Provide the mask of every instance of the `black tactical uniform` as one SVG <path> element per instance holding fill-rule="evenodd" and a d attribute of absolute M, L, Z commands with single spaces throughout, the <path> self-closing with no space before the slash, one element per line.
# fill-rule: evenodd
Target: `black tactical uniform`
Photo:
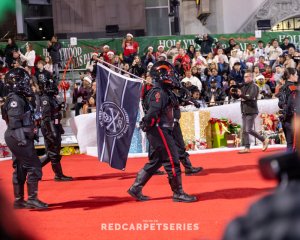
<path fill-rule="evenodd" d="M 177 96 L 177 101 L 174 107 L 174 123 L 173 132 L 172 130 L 174 140 L 178 150 L 179 158 L 180 162 L 181 162 L 185 169 L 185 174 L 188 176 L 192 175 L 199 172 L 204 169 L 201 167 L 193 167 L 189 158 L 189 154 L 186 151 L 185 145 L 180 125 L 179 120 L 181 116 L 181 112 L 180 111 L 178 98 Z M 149 147 L 149 154 L 148 152 L 149 159 L 158 158 L 159 158 L 159 156 L 155 150 L 150 146 Z M 165 174 L 162 172 L 157 170 L 156 174 L 158 175 Z M 194 102 L 193 104 L 198 105 L 195 107 L 199 107 L 197 102 Z M 191 102 L 187 103 L 184 104 L 191 104 L 193 103 Z"/>
<path fill-rule="evenodd" d="M 148 198 L 142 194 L 142 189 L 156 171 L 163 165 L 168 175 L 169 183 L 173 192 L 173 200 L 180 202 L 192 202 L 197 200 L 197 198 L 189 195 L 184 192 L 182 188 L 181 175 L 178 150 L 173 136 L 174 118 L 174 108 L 177 103 L 177 98 L 172 91 L 172 88 L 180 86 L 180 83 L 171 64 L 165 61 L 161 61 L 154 64 L 150 73 L 152 77 L 157 83 L 155 87 L 150 90 L 145 99 L 147 112 L 143 119 L 141 126 L 144 131 L 146 131 L 148 140 L 153 149 L 159 157 L 151 159 L 138 174 L 135 181 L 128 191 L 130 195 L 140 201 L 148 200 Z"/>
<path fill-rule="evenodd" d="M 15 199 L 14 206 L 16 208 L 47 208 L 47 204 L 43 203 L 37 198 L 38 186 L 38 182 L 42 177 L 42 173 L 41 164 L 34 147 L 34 135 L 35 129 L 32 114 L 32 109 L 26 97 L 32 96 L 32 93 L 30 85 L 30 77 L 24 69 L 18 68 L 10 70 L 6 75 L 5 80 L 6 84 L 9 88 L 10 92 L 2 109 L 2 116 L 7 124 L 7 129 L 5 133 L 5 140 L 13 155 L 13 166 L 14 170 L 13 177 L 13 183 Z M 27 177 L 28 201 L 24 201 L 24 185 Z"/>
<path fill-rule="evenodd" d="M 295 151 L 294 140 L 293 120 L 295 113 L 296 106 L 296 102 L 297 88 L 294 82 L 288 81 L 286 81 L 285 85 L 281 87 L 279 94 L 279 100 L 278 105 L 281 110 L 280 113 L 281 111 L 280 119 L 282 123 L 284 133 L 286 138 L 287 146 L 287 151 Z"/>
<path fill-rule="evenodd" d="M 38 82 L 42 94 L 40 98 L 41 110 L 41 130 L 44 137 L 45 147 L 46 151 L 46 155 L 41 158 L 42 167 L 51 161 L 52 168 L 55 174 L 55 181 L 70 181 L 73 179 L 64 175 L 62 171 L 60 149 L 61 151 L 61 136 L 64 132 L 63 128 L 61 124 L 62 115 L 61 114 L 62 104 L 60 104 L 56 98 L 58 91 L 57 87 L 55 83 L 52 79 L 43 78 L 39 77 Z"/>

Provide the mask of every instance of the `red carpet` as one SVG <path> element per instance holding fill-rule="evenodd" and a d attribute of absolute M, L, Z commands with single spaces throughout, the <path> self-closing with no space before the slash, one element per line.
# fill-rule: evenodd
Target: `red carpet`
<path fill-rule="evenodd" d="M 266 153 L 254 149 L 252 154 L 240 155 L 235 152 L 215 153 L 190 156 L 194 166 L 203 166 L 206 170 L 197 176 L 183 177 L 183 184 L 185 192 L 199 196 L 199 202 L 193 203 L 174 203 L 171 199 L 171 191 L 167 181 L 166 175 L 153 177 L 144 188 L 144 194 L 151 196 L 152 200 L 147 202 L 136 202 L 125 192 L 133 182 L 137 172 L 147 160 L 146 158 L 138 159 L 129 159 L 126 171 L 122 172 L 112 169 L 106 164 L 98 162 L 96 158 L 83 155 L 77 155 L 63 158 L 62 163 L 66 174 L 75 177 L 75 181 L 71 182 L 59 183 L 53 181 L 53 174 L 50 165 L 45 168 L 43 179 L 40 185 L 39 198 L 50 204 L 50 208 L 44 211 L 28 210 L 16 210 L 15 212 L 22 224 L 31 226 L 33 230 L 33 235 L 42 240 L 79 239 L 98 239 L 105 240 L 126 239 L 192 240 L 196 239 L 209 240 L 221 239 L 225 226 L 233 217 L 245 213 L 250 204 L 269 192 L 275 187 L 275 182 L 267 182 L 260 177 L 257 167 L 257 159 L 264 154 L 274 154 L 275 150 L 270 150 Z M 0 162 L 0 181 L 1 187 L 6 193 L 8 200 L 12 203 L 13 197 L 11 179 L 11 161 Z M 155 223 L 156 230 L 149 229 L 136 231 L 124 230 L 102 230 L 101 225 L 111 223 L 146 224 Z M 158 224 L 181 223 L 181 229 L 190 224 L 199 224 L 191 230 L 158 230 Z M 174 225 L 167 225 L 171 228 Z"/>

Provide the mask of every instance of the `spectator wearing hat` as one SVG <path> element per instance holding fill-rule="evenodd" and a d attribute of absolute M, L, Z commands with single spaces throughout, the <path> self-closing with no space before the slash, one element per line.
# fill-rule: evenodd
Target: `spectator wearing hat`
<path fill-rule="evenodd" d="M 199 44 L 201 48 L 200 49 L 202 56 L 206 57 L 208 54 L 208 53 L 212 52 L 212 46 L 214 42 L 214 40 L 210 35 L 206 34 L 202 35 L 202 36 L 200 35 L 196 36 L 195 40 L 195 43 Z"/>
<path fill-rule="evenodd" d="M 99 55 L 103 57 L 106 62 L 109 61 L 108 55 L 107 55 L 109 51 L 111 51 L 109 46 L 108 45 L 104 45 L 102 48 L 102 53 Z"/>
<path fill-rule="evenodd" d="M 147 51 L 142 58 L 142 60 L 144 67 L 147 67 L 150 62 L 154 64 L 156 60 L 155 57 L 155 53 L 152 51 L 154 50 L 152 46 L 149 46 Z"/>
<path fill-rule="evenodd" d="M 131 64 L 133 63 L 134 56 L 136 56 L 139 52 L 139 45 L 135 40 L 134 42 L 133 35 L 129 33 L 125 36 L 127 37 L 123 39 L 122 46 L 123 50 L 124 62 Z"/>
<path fill-rule="evenodd" d="M 208 104 L 208 106 L 223 105 L 226 98 L 226 94 L 223 90 L 222 88 L 218 87 L 218 83 L 216 79 L 213 76 L 212 79 L 210 81 L 210 86 L 207 91 L 205 96 L 205 100 Z"/>
<path fill-rule="evenodd" d="M 108 51 L 107 54 L 107 58 L 106 62 L 110 64 L 113 64 L 114 57 L 115 55 L 113 51 Z"/>
<path fill-rule="evenodd" d="M 185 78 L 183 78 L 181 82 L 184 83 L 189 82 L 193 85 L 197 87 L 201 92 L 202 88 L 202 84 L 200 80 L 200 79 L 195 76 L 192 75 L 191 70 L 186 70 L 185 73 Z"/>
<path fill-rule="evenodd" d="M 158 60 L 158 57 L 162 54 L 166 54 L 165 51 L 164 46 L 163 45 L 159 45 L 157 49 L 157 52 L 155 52 L 154 56 L 155 54 L 155 59 Z"/>
<path fill-rule="evenodd" d="M 167 61 L 167 55 L 164 53 L 160 54 L 157 58 L 157 61 Z"/>
<path fill-rule="evenodd" d="M 180 48 L 181 50 L 181 42 L 179 41 L 177 41 L 175 45 L 176 46 L 171 46 L 169 50 L 168 50 L 166 54 L 168 58 L 168 59 L 172 59 L 172 62 L 174 62 L 175 55 L 176 57 L 179 53 Z"/>
<path fill-rule="evenodd" d="M 260 75 L 255 78 L 256 83 L 259 88 L 259 94 L 257 99 L 268 99 L 272 98 L 272 93 L 270 88 L 269 85 L 266 84 L 265 77 L 262 75 Z"/>

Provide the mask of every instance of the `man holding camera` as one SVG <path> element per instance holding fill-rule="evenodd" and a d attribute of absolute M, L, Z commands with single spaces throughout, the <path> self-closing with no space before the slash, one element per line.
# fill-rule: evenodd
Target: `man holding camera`
<path fill-rule="evenodd" d="M 250 153 L 250 145 L 249 134 L 259 139 L 263 144 L 262 150 L 265 151 L 268 147 L 269 139 L 264 137 L 260 135 L 255 131 L 253 129 L 256 118 L 258 114 L 258 110 L 257 101 L 259 93 L 259 89 L 257 85 L 253 81 L 253 75 L 251 71 L 247 71 L 244 76 L 245 84 L 241 88 L 236 90 L 232 89 L 230 93 L 237 98 L 241 98 L 241 108 L 243 124 L 243 142 L 246 148 L 238 152 L 242 154 L 246 153 Z"/>
<path fill-rule="evenodd" d="M 212 44 L 214 43 L 214 39 L 209 35 L 208 34 L 204 34 L 203 36 L 200 35 L 196 36 L 195 41 L 194 39 L 195 43 L 199 44 L 201 48 L 201 50 L 200 50 L 203 57 L 205 57 L 209 54 L 208 53 L 212 52 Z"/>

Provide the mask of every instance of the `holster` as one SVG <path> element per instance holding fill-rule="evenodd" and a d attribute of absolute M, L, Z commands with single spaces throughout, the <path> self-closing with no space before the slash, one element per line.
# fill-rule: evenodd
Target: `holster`
<path fill-rule="evenodd" d="M 19 146 L 23 146 L 27 144 L 27 143 L 24 131 L 23 132 L 23 128 L 16 128 L 18 129 L 10 130 L 11 132 L 11 136 L 16 140 L 17 140 Z"/>

